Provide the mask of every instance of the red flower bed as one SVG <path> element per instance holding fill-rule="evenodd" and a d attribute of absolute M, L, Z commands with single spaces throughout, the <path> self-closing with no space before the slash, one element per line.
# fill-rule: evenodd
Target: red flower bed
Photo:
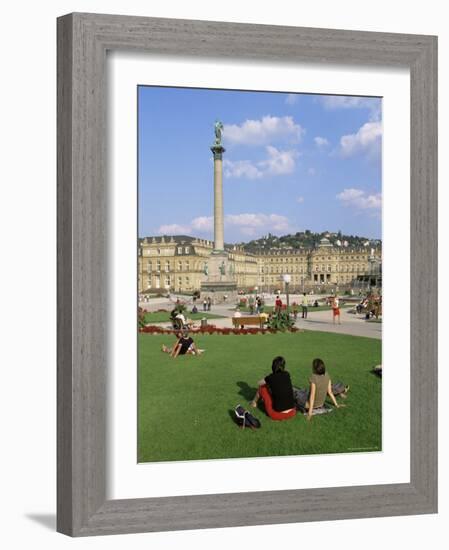
<path fill-rule="evenodd" d="M 271 334 L 276 334 L 278 330 L 270 328 L 266 329 L 256 328 L 254 327 L 246 329 L 237 328 L 217 327 L 214 325 L 208 325 L 189 332 L 192 334 L 199 334 L 203 335 L 212 334 L 230 335 L 228 334 L 241 335 L 247 335 L 266 334 L 267 332 Z M 169 328 L 165 328 L 155 325 L 148 325 L 139 328 L 139 332 L 149 334 L 175 334 L 180 331 Z M 293 327 L 288 331 L 294 333 L 299 332 L 303 332 L 303 330 L 296 327 Z"/>
<path fill-rule="evenodd" d="M 148 325 L 140 328 L 140 332 L 154 334 L 161 334 L 173 332 L 170 330 L 168 330 L 161 327 L 152 325 Z"/>
<path fill-rule="evenodd" d="M 198 331 L 199 333 L 204 334 L 212 334 L 216 332 L 217 331 L 217 327 L 214 325 L 208 325 L 204 326 L 201 326 Z"/>

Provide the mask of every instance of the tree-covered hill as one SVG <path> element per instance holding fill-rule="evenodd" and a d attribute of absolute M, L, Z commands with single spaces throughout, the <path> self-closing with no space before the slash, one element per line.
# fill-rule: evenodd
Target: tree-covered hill
<path fill-rule="evenodd" d="M 339 246 L 359 247 L 364 246 L 377 246 L 381 245 L 381 241 L 377 239 L 371 239 L 363 236 L 351 235 L 344 235 L 341 231 L 316 233 L 309 230 L 304 231 L 277 237 L 270 233 L 258 239 L 243 243 L 237 243 L 248 251 L 268 250 L 275 248 L 292 248 L 296 249 L 305 248 L 313 248 L 319 245 L 321 239 L 326 238 L 334 245 Z"/>

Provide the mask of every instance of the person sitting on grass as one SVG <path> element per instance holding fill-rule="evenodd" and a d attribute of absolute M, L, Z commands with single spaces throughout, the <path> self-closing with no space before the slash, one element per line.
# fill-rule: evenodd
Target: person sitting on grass
<path fill-rule="evenodd" d="M 252 407 L 256 407 L 259 399 L 263 399 L 265 410 L 269 417 L 274 420 L 283 420 L 295 416 L 296 411 L 292 385 L 290 375 L 285 369 L 285 358 L 278 356 L 273 359 L 272 366 L 272 373 L 268 375 L 263 379 L 258 382 L 258 389 L 254 398 L 250 404 Z"/>
<path fill-rule="evenodd" d="M 307 411 L 307 420 L 310 421 L 313 415 L 313 410 L 323 407 L 328 395 L 336 409 L 346 405 L 336 403 L 336 396 L 346 398 L 349 387 L 340 382 L 333 384 L 326 370 L 324 362 L 321 359 L 317 358 L 312 361 L 312 375 L 309 380 L 310 386 L 308 391 L 300 388 L 293 388 L 293 391 L 297 409 L 303 411 Z"/>
<path fill-rule="evenodd" d="M 183 331 L 182 333 L 178 333 L 176 336 L 178 339 L 172 349 L 162 344 L 162 352 L 170 354 L 171 357 L 175 358 L 179 355 L 200 355 L 206 350 L 197 348 L 192 338 L 189 336 L 188 331 Z"/>

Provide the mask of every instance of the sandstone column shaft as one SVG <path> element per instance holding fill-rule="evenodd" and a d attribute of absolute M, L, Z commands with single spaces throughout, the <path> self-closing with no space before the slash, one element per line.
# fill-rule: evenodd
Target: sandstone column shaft
<path fill-rule="evenodd" d="M 222 160 L 215 157 L 214 162 L 214 248 L 217 250 L 224 250 L 224 226 L 223 203 L 223 193 L 222 170 Z"/>
<path fill-rule="evenodd" d="M 214 249 L 218 251 L 224 250 L 224 225 L 223 202 L 223 186 L 222 163 L 222 155 L 225 150 L 223 146 L 218 144 L 211 147 L 214 157 Z"/>

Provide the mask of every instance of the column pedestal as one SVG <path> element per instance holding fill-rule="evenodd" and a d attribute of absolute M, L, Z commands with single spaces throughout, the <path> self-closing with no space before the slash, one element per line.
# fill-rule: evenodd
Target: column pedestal
<path fill-rule="evenodd" d="M 228 255 L 225 251 L 213 251 L 207 262 L 208 271 L 201 283 L 201 296 L 210 295 L 213 300 L 217 303 L 223 302 L 226 296 L 226 301 L 233 303 L 237 296 L 237 285 L 233 271 L 233 262 L 230 262 Z"/>

